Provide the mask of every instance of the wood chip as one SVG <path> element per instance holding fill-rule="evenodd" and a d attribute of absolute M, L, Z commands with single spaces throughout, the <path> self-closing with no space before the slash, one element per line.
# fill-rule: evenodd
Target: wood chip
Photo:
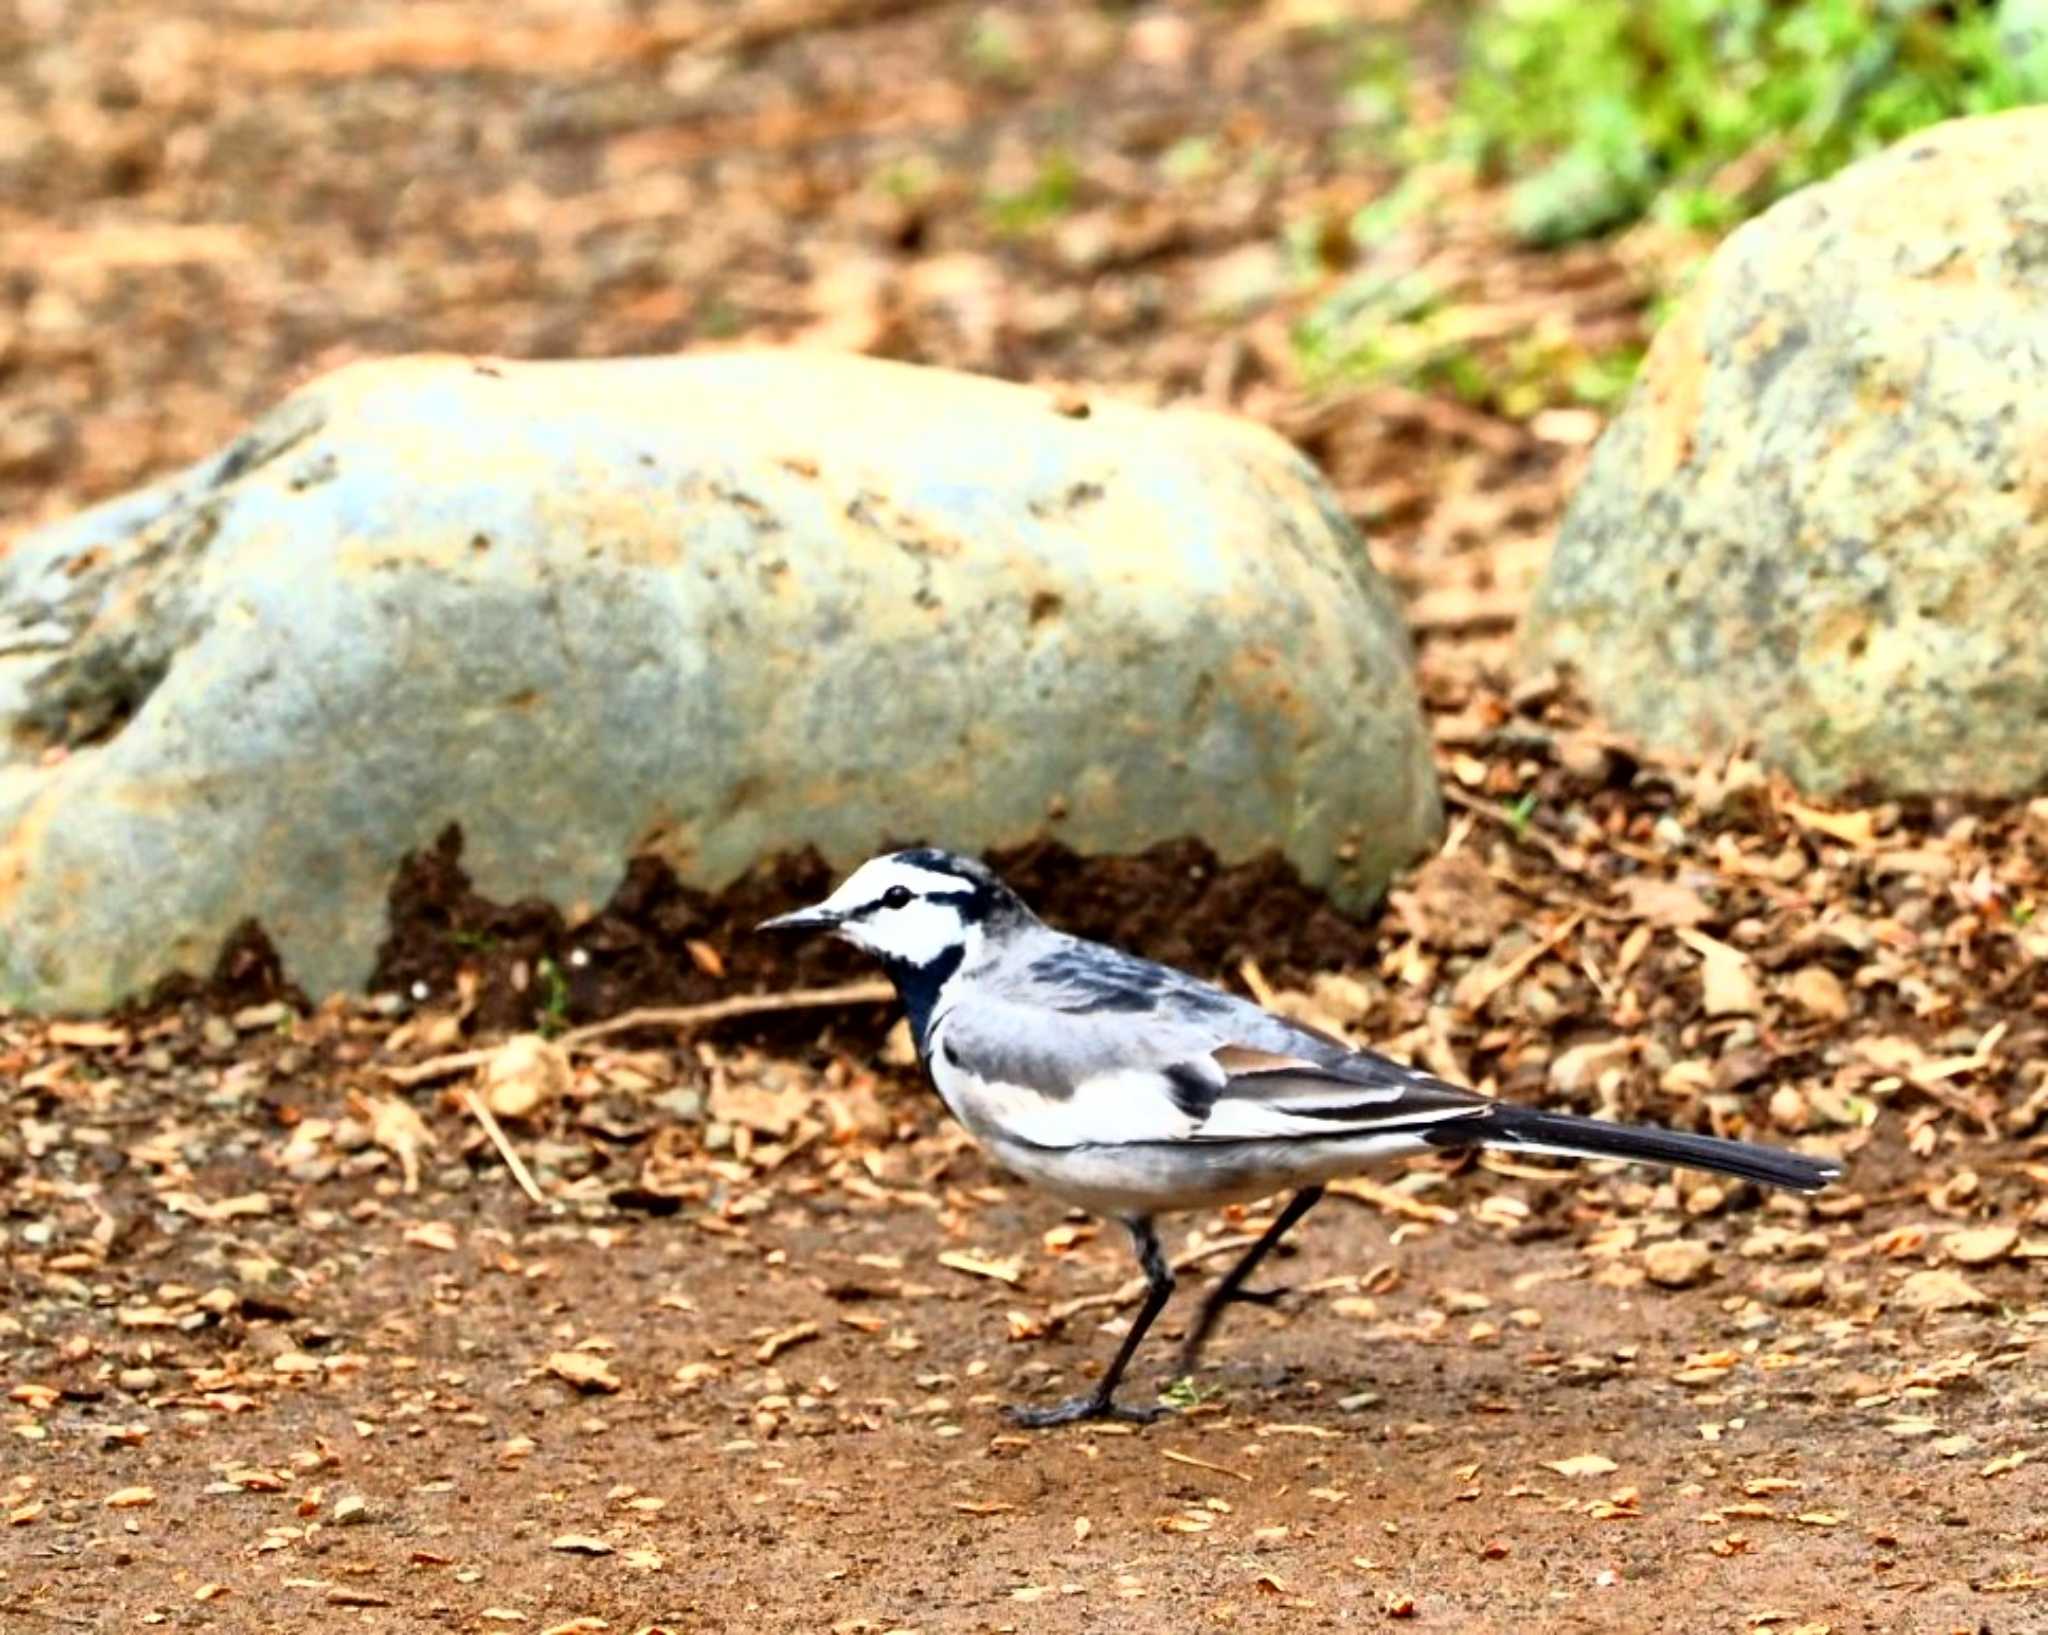
<path fill-rule="evenodd" d="M 587 1394 L 610 1394 L 622 1390 L 622 1383 L 606 1358 L 586 1351 L 564 1350 L 550 1354 L 543 1365 L 546 1371 Z"/>
<path fill-rule="evenodd" d="M 57 1021 L 50 1024 L 46 1035 L 51 1044 L 65 1048 L 119 1050 L 126 1049 L 133 1041 L 128 1029 L 99 1021 Z"/>
<path fill-rule="evenodd" d="M 819 1325 L 813 1321 L 805 1321 L 766 1337 L 755 1349 L 754 1358 L 757 1363 L 764 1364 L 771 1362 L 785 1350 L 818 1338 L 821 1332 Z"/>
<path fill-rule="evenodd" d="M 937 1255 L 938 1264 L 971 1276 L 990 1279 L 1013 1287 L 1021 1281 L 1023 1269 L 1021 1257 L 989 1258 L 966 1251 L 946 1250 Z"/>

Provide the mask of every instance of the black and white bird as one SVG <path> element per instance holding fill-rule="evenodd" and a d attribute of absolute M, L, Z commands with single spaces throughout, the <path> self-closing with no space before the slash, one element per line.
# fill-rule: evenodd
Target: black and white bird
<path fill-rule="evenodd" d="M 1798 1191 L 1816 1191 L 1839 1175 L 1838 1164 L 1761 1145 L 1543 1111 L 1493 1100 L 1280 1016 L 1175 969 L 1049 928 L 982 862 L 923 847 L 866 862 L 822 903 L 766 921 L 761 929 L 830 933 L 875 956 L 896 984 L 920 1059 L 949 1110 L 999 1163 L 1055 1196 L 1126 1225 L 1149 1285 L 1149 1295 L 1094 1392 L 1053 1406 L 1011 1409 L 1018 1423 L 1042 1427 L 1097 1417 L 1147 1421 L 1164 1410 L 1118 1404 L 1116 1386 L 1175 1285 L 1153 1225 L 1158 1214 L 1294 1193 L 1272 1225 L 1207 1295 L 1183 1346 L 1182 1371 L 1191 1372 L 1224 1306 L 1261 1297 L 1243 1286 L 1260 1261 L 1321 1197 L 1325 1183 L 1408 1153 L 1476 1147 L 1699 1168 Z"/>

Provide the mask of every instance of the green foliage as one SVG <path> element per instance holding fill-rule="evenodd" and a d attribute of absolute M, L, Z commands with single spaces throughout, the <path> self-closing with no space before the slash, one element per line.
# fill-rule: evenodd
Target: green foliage
<path fill-rule="evenodd" d="M 1370 379 L 1448 393 L 1477 408 L 1520 420 L 1558 404 L 1579 404 L 1606 410 L 1615 406 L 1631 386 L 1641 353 L 1635 347 L 1609 352 L 1588 351 L 1564 321 L 1535 323 L 1524 333 L 1508 338 L 1474 336 L 1471 325 L 1472 309 L 1438 291 L 1422 271 L 1380 277 L 1368 271 L 1349 280 L 1296 324 L 1291 340 L 1309 386 L 1322 388 L 1344 380 Z"/>
<path fill-rule="evenodd" d="M 1294 344 L 1310 384 L 1366 378 L 1446 392 L 1515 419 L 1559 403 L 1613 408 L 1633 381 L 1638 348 L 1592 351 L 1562 322 L 1504 335 L 1475 312 L 1470 265 L 1429 253 L 1470 221 L 1471 181 L 1510 183 L 1505 222 L 1524 243 L 1549 248 L 1647 219 L 1708 241 L 1790 191 L 1935 121 L 2048 100 L 2048 0 L 1488 0 L 1471 8 L 1444 117 L 1423 120 L 1415 66 L 1396 37 L 1368 30 L 1355 43 L 1347 96 L 1352 146 L 1400 167 L 1398 180 L 1349 224 L 1360 268 L 1295 328 Z M 1323 222 L 1292 226 L 1288 246 L 1304 280 L 1322 272 Z M 1667 253 L 1656 305 L 1677 292 L 1685 261 Z"/>
<path fill-rule="evenodd" d="M 536 970 L 539 992 L 536 1014 L 536 1029 L 545 1037 L 552 1038 L 564 1031 L 568 1023 L 571 1001 L 569 985 L 565 974 L 554 959 L 544 956 L 537 961 Z"/>
<path fill-rule="evenodd" d="M 1030 183 L 1012 192 L 989 194 L 984 201 L 984 213 L 992 228 L 1003 235 L 1026 236 L 1066 214 L 1074 206 L 1079 178 L 1076 166 L 1064 149 L 1055 148 L 1043 156 Z"/>
<path fill-rule="evenodd" d="M 2008 108 L 2048 96 L 2048 59 L 2036 1 L 1948 0 L 1542 0 L 1500 0 L 1477 13 L 1466 35 L 1465 58 L 1445 139 L 1450 151 L 1489 173 L 1515 178 L 1510 223 L 1529 242 L 1558 244 L 1650 215 L 1676 225 L 1720 231 L 1772 199 L 1925 125 L 1957 115 Z"/>
<path fill-rule="evenodd" d="M 1030 78 L 1025 42 L 1018 20 L 1005 11 L 992 8 L 979 13 L 969 23 L 963 43 L 963 53 L 972 72 L 990 84 L 1018 90 L 1029 84 Z"/>
<path fill-rule="evenodd" d="M 1203 1392 L 1192 1377 L 1183 1375 L 1177 1378 L 1157 1395 L 1159 1401 L 1175 1409 L 1184 1410 L 1197 1406 L 1203 1401 Z"/>

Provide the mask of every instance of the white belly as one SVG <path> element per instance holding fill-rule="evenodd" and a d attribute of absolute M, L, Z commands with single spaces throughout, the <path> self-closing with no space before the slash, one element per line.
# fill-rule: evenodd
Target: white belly
<path fill-rule="evenodd" d="M 1426 1150 L 1426 1144 L 1412 1135 L 1364 1136 L 1311 1143 L 1295 1141 L 1154 1143 L 1047 1148 L 972 1133 L 997 1162 L 1026 1181 L 1063 1200 L 1094 1213 L 1121 1219 L 1243 1202 L 1369 1170 L 1386 1161 Z"/>

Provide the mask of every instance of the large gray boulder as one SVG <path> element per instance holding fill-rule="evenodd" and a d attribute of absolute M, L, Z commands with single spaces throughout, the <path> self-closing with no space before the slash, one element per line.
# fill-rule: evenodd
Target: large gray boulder
<path fill-rule="evenodd" d="M 1342 905 L 1361 905 L 1435 837 L 1440 813 L 1402 625 L 1365 552 L 1309 464 L 1269 432 L 1206 414 L 1150 411 L 900 365 L 810 353 L 540 364 L 421 357 L 349 367 L 296 394 L 223 454 L 155 487 L 25 538 L 0 563 L 0 713 L 9 760 L 0 774 L 0 998 L 38 1009 L 101 1008 L 178 971 L 204 973 L 232 932 L 253 919 L 309 993 L 356 989 L 371 975 L 396 865 L 459 823 L 466 871 L 487 898 L 551 900 L 573 921 L 602 907 L 634 855 L 657 854 L 688 884 L 718 889 L 765 856 L 811 846 L 844 867 L 894 837 L 983 849 L 1053 834 L 1084 853 L 1120 853 L 1191 835 L 1232 861 L 1275 848 Z"/>
<path fill-rule="evenodd" d="M 1573 502 L 1523 634 L 1528 659 L 1571 664 L 1609 720 L 1658 746 L 1709 751 L 1745 741 L 1813 791 L 2005 793 L 2038 787 L 2048 775 L 2048 170 L 2048 108 L 1938 126 L 1778 204 L 1723 245 L 1653 347 L 1636 393 L 1607 433 Z"/>

